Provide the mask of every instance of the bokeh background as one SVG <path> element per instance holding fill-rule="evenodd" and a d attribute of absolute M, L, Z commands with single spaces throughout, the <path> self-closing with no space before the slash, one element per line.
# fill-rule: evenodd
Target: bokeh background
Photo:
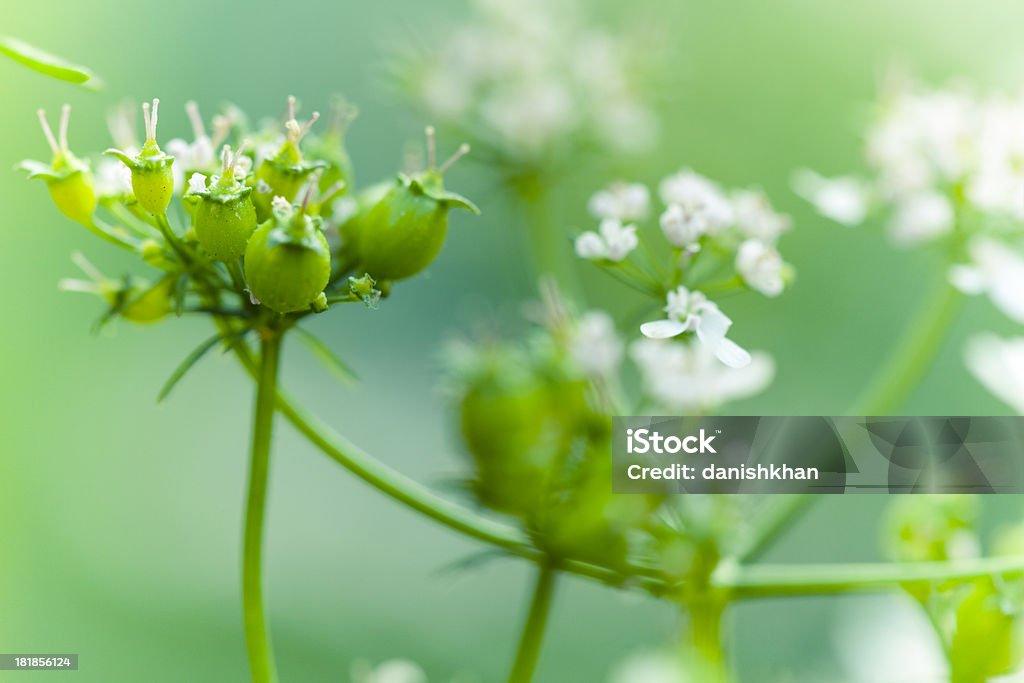
<path fill-rule="evenodd" d="M 80 249 L 111 276 L 125 273 L 131 264 L 57 214 L 41 184 L 0 171 L 0 311 L 0 652 L 80 652 L 79 673 L 0 674 L 0 680 L 161 681 L 243 681 L 247 677 L 239 607 L 239 541 L 252 387 L 228 356 L 210 355 L 160 407 L 154 398 L 165 377 L 208 331 L 203 320 L 177 319 L 149 329 L 119 324 L 96 335 L 92 329 L 100 307 L 90 298 L 57 292 L 57 279 L 74 274 L 68 254 Z M 1023 5 L 1005 0 L 954 2 L 867 0 L 854 4 L 801 0 L 587 3 L 589 19 L 604 26 L 657 25 L 663 35 L 650 59 L 661 71 L 662 145 L 626 165 L 586 163 L 553 188 L 555 223 L 583 227 L 588 194 L 617 176 L 652 182 L 686 164 L 728 185 L 760 185 L 796 223 L 781 245 L 800 278 L 779 300 L 743 296 L 730 303 L 737 341 L 775 354 L 779 376 L 769 392 L 730 409 L 757 414 L 842 414 L 888 349 L 937 273 L 932 254 L 896 252 L 873 230 L 843 228 L 818 218 L 789 191 L 790 174 L 803 165 L 831 174 L 860 168 L 860 138 L 880 76 L 897 63 L 935 83 L 958 77 L 983 87 L 1012 88 L 1024 83 Z M 33 111 L 73 103 L 71 141 L 76 152 L 109 147 L 103 113 L 124 98 L 162 98 L 161 137 L 188 133 L 182 103 L 195 98 L 208 116 L 226 100 L 254 114 L 277 115 L 292 92 L 310 109 L 324 107 L 331 93 L 342 92 L 361 107 L 348 141 L 362 181 L 388 176 L 426 123 L 402 105 L 388 78 L 388 57 L 407 44 L 436 44 L 469 9 L 465 2 L 250 2 L 243 5 L 182 0 L 171 3 L 36 1 L 5 6 L 3 31 L 90 66 L 108 83 L 99 95 L 50 81 L 7 61 L 0 62 L 0 168 L 47 154 Z M 277 431 L 268 534 L 269 610 L 284 681 L 346 681 L 352 661 L 409 657 L 437 680 L 499 681 L 511 658 L 529 583 L 529 566 L 504 558 L 459 571 L 450 568 L 482 548 L 383 498 L 318 453 L 282 423 Z M 451 173 L 449 185 L 480 203 L 483 217 L 455 216 L 446 250 L 425 276 L 404 285 L 376 312 L 351 306 L 315 320 L 315 328 L 362 377 L 357 387 L 340 387 L 297 345 L 287 350 L 285 383 L 328 421 L 390 465 L 441 489 L 458 479 L 462 463 L 439 386 L 438 345 L 484 320 L 513 320 L 533 291 L 519 212 L 487 171 L 468 162 Z M 670 640 L 676 618 L 669 606 L 568 578 L 561 587 L 537 681 L 602 681 L 623 656 Z M 728 633 L 742 681 L 843 679 L 843 623 L 865 598 L 765 601 L 734 608 Z M 769 561 L 878 560 L 883 496 L 824 499 L 773 549 Z M 1006 409 L 969 378 L 960 358 L 965 335 L 977 329 L 1008 330 L 986 302 L 971 300 L 928 378 L 904 410 L 909 414 L 999 414 Z M 593 304 L 616 306 L 620 291 L 589 270 L 583 277 Z M 985 501 L 988 525 L 1019 515 L 1019 498 Z"/>

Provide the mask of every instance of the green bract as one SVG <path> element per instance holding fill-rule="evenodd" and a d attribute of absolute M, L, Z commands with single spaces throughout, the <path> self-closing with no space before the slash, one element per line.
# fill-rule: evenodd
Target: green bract
<path fill-rule="evenodd" d="M 44 111 L 39 109 L 38 116 L 53 153 L 52 163 L 48 165 L 40 162 L 25 159 L 18 167 L 29 172 L 29 178 L 39 178 L 45 181 L 53 201 L 59 210 L 67 217 L 83 225 L 92 225 L 94 212 L 97 205 L 97 199 L 94 191 L 92 178 L 88 165 L 73 155 L 68 148 L 67 135 L 70 107 L 65 105 L 62 110 L 62 114 L 59 132 L 59 139 L 55 137 L 46 120 Z"/>
<path fill-rule="evenodd" d="M 232 157 L 229 148 L 225 146 L 222 174 L 209 188 L 193 188 L 192 195 L 198 198 L 193 220 L 196 236 L 203 249 L 214 259 L 226 262 L 236 260 L 245 254 L 247 242 L 257 226 L 256 211 L 250 197 L 252 189 L 241 183 L 235 176 L 235 165 L 241 154 L 241 150 Z"/>
<path fill-rule="evenodd" d="M 329 246 L 320 229 L 319 219 L 309 216 L 303 211 L 296 211 L 279 197 L 275 200 L 272 218 L 259 227 L 249 240 L 245 253 L 245 274 L 251 294 L 268 308 L 279 313 L 307 311 L 321 296 L 330 279 L 331 262 Z"/>
<path fill-rule="evenodd" d="M 159 100 L 154 98 L 151 112 L 149 103 L 143 104 L 147 137 L 142 149 L 134 158 L 117 149 L 108 149 L 105 153 L 115 157 L 122 161 L 131 171 L 133 191 L 138 202 L 145 210 L 157 217 L 164 214 L 170 202 L 174 188 L 174 179 L 172 169 L 174 158 L 161 150 L 156 140 L 156 131 Z"/>

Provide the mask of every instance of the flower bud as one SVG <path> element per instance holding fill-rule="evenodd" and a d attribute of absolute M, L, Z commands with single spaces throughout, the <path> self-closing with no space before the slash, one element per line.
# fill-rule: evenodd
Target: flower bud
<path fill-rule="evenodd" d="M 207 189 L 204 176 L 195 173 L 190 181 L 191 195 L 198 199 L 193 221 L 196 237 L 203 249 L 214 259 L 227 262 L 236 260 L 244 255 L 249 238 L 257 227 L 256 211 L 250 197 L 252 189 L 241 183 L 235 176 L 235 166 L 242 153 L 242 147 L 232 156 L 229 147 L 224 145 L 222 174 Z"/>
<path fill-rule="evenodd" d="M 444 243 L 448 224 L 448 213 L 451 208 L 461 208 L 479 214 L 477 207 L 467 199 L 444 189 L 442 180 L 444 172 L 470 148 L 465 145 L 447 162 L 439 168 L 435 168 L 433 149 L 433 130 L 428 128 L 428 140 L 430 152 L 430 165 L 427 171 L 413 176 L 400 175 L 395 183 L 375 204 L 354 216 L 341 233 L 356 247 L 358 258 L 358 267 L 380 281 L 405 279 L 423 270 L 435 259 Z"/>
<path fill-rule="evenodd" d="M 110 310 L 105 319 L 116 315 L 135 323 L 153 323 L 163 318 L 172 311 L 175 294 L 175 276 L 166 276 L 153 286 L 145 279 L 130 277 L 119 281 L 110 279 L 105 276 L 80 253 L 75 253 L 72 258 L 76 265 L 88 276 L 89 280 L 67 279 L 61 281 L 60 285 L 63 290 L 92 294 L 100 297 L 109 305 Z"/>
<path fill-rule="evenodd" d="M 119 150 L 109 149 L 105 153 L 118 158 L 131 170 L 133 191 L 138 202 L 148 212 L 156 216 L 164 215 L 170 202 L 174 189 L 173 163 L 174 157 L 166 154 L 161 150 L 156 140 L 159 100 L 154 98 L 151 111 L 149 103 L 143 104 L 146 133 L 146 141 L 138 155 L 131 157 Z"/>
<path fill-rule="evenodd" d="M 281 197 L 290 202 L 294 201 L 300 189 L 314 171 L 327 165 L 322 162 L 304 162 L 299 146 L 302 139 L 320 116 L 315 112 L 306 124 L 300 124 L 295 118 L 295 97 L 288 97 L 289 117 L 286 123 L 286 138 L 276 155 L 262 161 L 255 172 L 253 181 L 256 189 L 253 199 L 259 221 L 266 221 L 272 214 L 272 200 Z"/>
<path fill-rule="evenodd" d="M 62 109 L 59 136 L 55 137 L 46 120 L 44 110 L 38 110 L 39 118 L 53 155 L 51 164 L 47 165 L 40 162 L 28 160 L 21 162 L 20 167 L 29 172 L 29 178 L 40 178 L 45 181 L 52 199 L 59 210 L 70 219 L 84 225 L 92 225 L 97 200 L 89 167 L 71 153 L 68 147 L 67 136 L 70 108 L 67 104 Z"/>
<path fill-rule="evenodd" d="M 329 246 L 320 228 L 320 218 L 307 215 L 304 206 L 296 211 L 284 198 L 275 198 L 272 218 L 260 226 L 250 237 L 245 253 L 245 273 L 250 293 L 264 305 L 280 314 L 308 310 L 318 299 L 329 282 L 331 267 Z"/>

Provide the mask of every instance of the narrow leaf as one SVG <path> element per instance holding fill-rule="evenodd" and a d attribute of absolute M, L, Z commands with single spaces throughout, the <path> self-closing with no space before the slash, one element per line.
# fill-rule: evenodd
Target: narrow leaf
<path fill-rule="evenodd" d="M 95 75 L 87 68 L 73 64 L 17 39 L 0 35 L 0 54 L 5 55 L 27 67 L 45 75 L 61 80 L 81 85 L 91 81 L 96 81 Z"/>
<path fill-rule="evenodd" d="M 216 334 L 203 342 L 197 347 L 179 364 L 163 386 L 158 396 L 157 403 L 162 402 L 170 393 L 176 385 L 195 364 L 200 359 L 222 339 L 221 334 Z"/>
<path fill-rule="evenodd" d="M 350 387 L 358 378 L 354 371 L 343 361 L 322 341 L 306 329 L 298 327 L 295 329 L 300 333 L 299 337 L 304 341 L 310 350 L 336 377 L 339 381 Z"/>

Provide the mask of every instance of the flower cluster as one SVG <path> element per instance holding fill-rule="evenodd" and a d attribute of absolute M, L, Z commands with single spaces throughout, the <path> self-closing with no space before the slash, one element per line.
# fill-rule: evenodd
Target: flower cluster
<path fill-rule="evenodd" d="M 885 89 L 875 122 L 867 134 L 865 157 L 874 174 L 869 180 L 850 176 L 828 179 L 806 169 L 794 176 L 795 189 L 828 218 L 850 226 L 862 222 L 872 210 L 888 209 L 888 233 L 894 242 L 905 247 L 940 241 L 953 256 L 947 275 L 952 286 L 969 295 L 987 295 L 995 307 L 1016 323 L 1024 322 L 1024 212 L 1024 91 L 1011 95 L 993 94 L 981 97 L 963 88 L 929 89 L 905 79 L 893 79 Z M 968 366 L 992 392 L 1019 410 L 1024 403 L 1024 389 L 1010 389 L 1000 378 L 1012 377 L 1024 363 L 1024 352 L 1019 339 L 999 343 L 987 336 L 968 346 Z"/>
<path fill-rule="evenodd" d="M 639 96 L 633 73 L 633 57 L 622 40 L 601 30 L 583 25 L 572 2 L 475 0 L 479 19 L 456 30 L 437 51 L 408 61 L 404 74 L 410 94 L 426 109 L 430 117 L 470 137 L 509 164 L 522 165 L 548 158 L 565 144 L 585 144 L 627 152 L 645 148 L 653 142 L 657 127 L 653 113 Z"/>
<path fill-rule="evenodd" d="M 793 274 L 778 252 L 777 242 L 790 227 L 789 218 L 774 211 L 764 194 L 757 190 L 726 191 L 705 177 L 685 169 L 662 180 L 658 193 L 663 204 L 658 220 L 660 234 L 642 250 L 638 248 L 647 237 L 639 228 L 652 213 L 650 190 L 642 184 L 616 183 L 592 196 L 587 207 L 599 224 L 598 229 L 581 233 L 574 242 L 577 256 L 594 262 L 624 282 L 661 302 L 665 318 L 644 323 L 639 329 L 645 338 L 634 343 L 629 353 L 639 369 L 648 397 L 661 407 L 686 411 L 705 410 L 761 391 L 775 374 L 771 359 L 763 353 L 751 354 L 726 336 L 733 322 L 708 295 L 709 291 L 722 295 L 747 288 L 770 298 L 782 293 Z"/>
<path fill-rule="evenodd" d="M 52 154 L 51 162 L 24 161 L 21 165 L 34 178 L 43 179 L 59 211 L 104 239 L 135 254 L 156 274 L 155 278 L 132 276 L 117 280 L 105 276 L 79 254 L 75 261 L 88 278 L 63 280 L 64 289 L 96 294 L 109 305 L 104 320 L 117 316 L 135 322 L 155 322 L 173 312 L 198 311 L 215 315 L 225 338 L 271 327 L 285 329 L 310 313 L 323 312 L 330 304 L 353 301 L 374 304 L 397 282 L 417 274 L 433 261 L 445 240 L 450 208 L 476 209 L 468 200 L 443 188 L 443 174 L 467 149 L 438 166 L 432 129 L 428 131 L 429 167 L 356 193 L 342 135 L 346 117 L 336 117 L 326 133 L 313 135 L 316 112 L 303 124 L 296 119 L 296 100 L 289 97 L 287 114 L 278 134 L 247 130 L 246 118 L 234 107 L 213 119 L 211 136 L 194 102 L 185 106 L 195 140 L 171 139 L 164 150 L 158 142 L 159 99 L 143 105 L 144 141 L 136 140 L 130 117 L 123 108 L 111 117 L 110 128 L 118 149 L 108 150 L 93 176 L 91 163 L 71 153 L 68 142 L 70 108 L 64 107 L 56 135 L 40 110 L 40 120 Z"/>

